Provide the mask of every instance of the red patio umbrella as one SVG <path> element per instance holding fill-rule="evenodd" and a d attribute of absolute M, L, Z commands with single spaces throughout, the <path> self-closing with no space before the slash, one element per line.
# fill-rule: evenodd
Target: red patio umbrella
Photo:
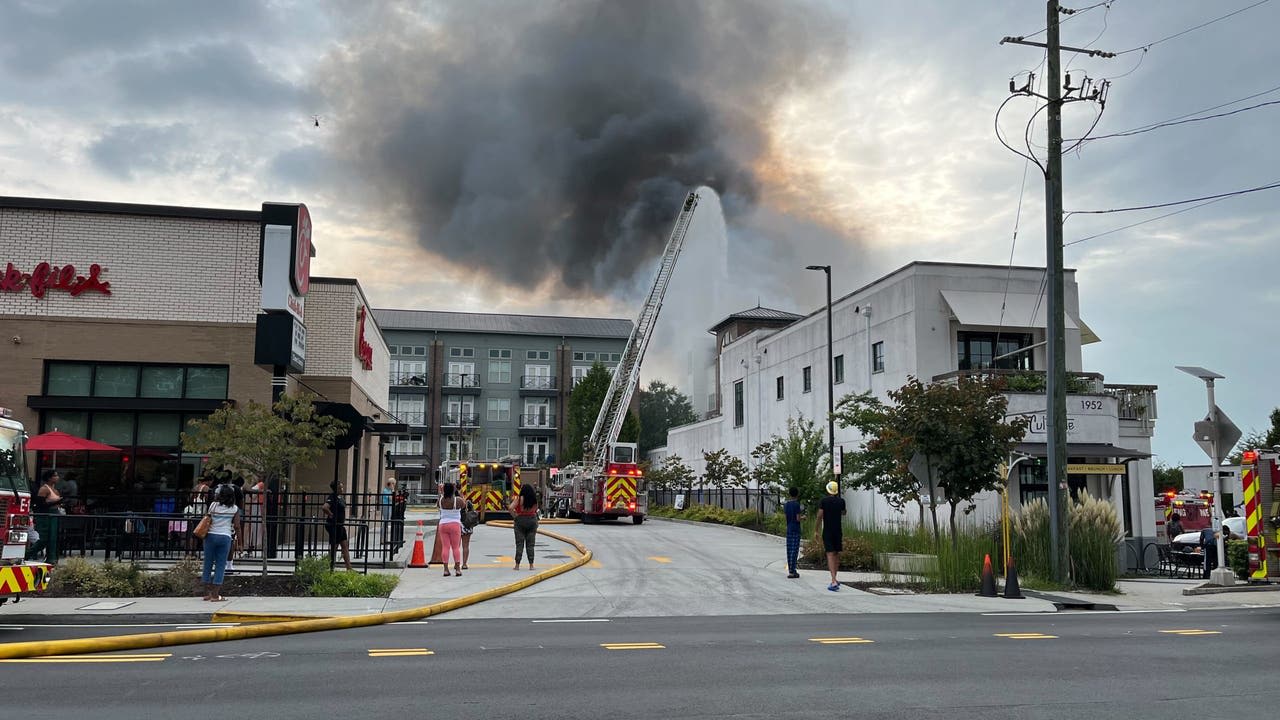
<path fill-rule="evenodd" d="M 119 448 L 72 435 L 55 430 L 29 438 L 26 444 L 26 450 L 43 451 L 50 451 L 54 453 L 53 468 L 56 471 L 57 459 L 57 451 L 81 451 L 112 452 L 119 453 L 123 451 Z"/>

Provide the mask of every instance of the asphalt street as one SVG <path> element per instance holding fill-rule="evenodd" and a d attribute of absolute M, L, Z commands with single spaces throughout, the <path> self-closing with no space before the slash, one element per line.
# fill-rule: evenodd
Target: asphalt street
<path fill-rule="evenodd" d="M 1048 615 L 901 614 L 630 618 L 585 618 L 553 622 L 522 619 L 441 621 L 94 656 L 1 663 L 7 688 L 6 717 L 125 719 L 181 716 L 301 718 L 332 717 L 534 718 L 817 717 L 906 718 L 1240 718 L 1280 702 L 1272 677 L 1280 610 L 1258 609 L 1161 613 L 1063 613 Z M 42 637 L 40 628 L 6 631 L 6 641 Z"/>

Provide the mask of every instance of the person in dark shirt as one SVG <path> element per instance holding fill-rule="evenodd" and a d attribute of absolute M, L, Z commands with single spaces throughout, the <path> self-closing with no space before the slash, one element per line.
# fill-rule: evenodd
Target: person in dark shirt
<path fill-rule="evenodd" d="M 1176 539 L 1176 537 L 1184 532 L 1184 531 L 1180 515 L 1176 512 L 1171 515 L 1168 532 L 1170 542 Z"/>
<path fill-rule="evenodd" d="M 800 577 L 797 571 L 797 563 L 801 540 L 801 523 L 805 518 L 802 507 L 798 500 L 798 488 L 792 486 L 789 490 L 789 499 L 784 505 L 784 513 L 786 521 L 786 552 L 788 571 L 787 577 L 792 579 Z"/>
<path fill-rule="evenodd" d="M 837 575 L 843 542 L 843 526 L 842 519 L 846 512 L 846 503 L 840 495 L 839 483 L 832 481 L 825 485 L 828 495 L 821 500 L 817 516 L 817 523 L 826 555 L 831 578 L 828 590 L 835 592 L 839 590 Z"/>
<path fill-rule="evenodd" d="M 345 567 L 347 571 L 352 571 L 347 530 L 345 526 L 346 516 L 346 507 L 342 496 L 345 490 L 344 485 L 341 481 L 335 481 L 330 484 L 331 492 L 326 502 L 322 505 L 321 510 L 326 519 L 326 529 L 329 535 L 331 550 L 331 557 L 340 547 Z"/>
<path fill-rule="evenodd" d="M 1210 526 L 1201 530 L 1200 535 L 1200 544 L 1204 560 L 1203 571 L 1203 579 L 1209 579 L 1212 570 L 1216 569 L 1218 565 L 1217 548 L 1216 544 L 1217 538 L 1217 532 Z"/>

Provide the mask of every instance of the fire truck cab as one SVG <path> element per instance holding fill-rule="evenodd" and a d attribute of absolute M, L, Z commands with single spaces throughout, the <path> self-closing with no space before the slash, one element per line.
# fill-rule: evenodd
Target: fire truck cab
<path fill-rule="evenodd" d="M 1156 519 L 1156 543 L 1169 545 L 1175 539 L 1169 532 L 1169 524 L 1174 513 L 1179 514 L 1183 534 L 1204 529 L 1212 524 L 1212 508 L 1213 498 L 1212 493 L 1202 493 L 1198 494 L 1183 492 L 1169 491 L 1155 497 Z"/>
<path fill-rule="evenodd" d="M 594 522 L 600 519 L 630 517 L 635 525 L 643 523 L 647 510 L 647 490 L 643 474 L 637 461 L 638 448 L 635 443 L 618 443 L 610 446 L 609 459 L 602 474 L 596 475 L 579 466 L 566 467 L 558 476 L 559 484 L 568 497 L 568 516 L 581 518 L 585 522 Z"/>
<path fill-rule="evenodd" d="M 0 408 L 0 540 L 3 544 L 0 548 L 0 605 L 30 592 L 38 592 L 47 588 L 51 573 L 51 565 L 44 563 L 25 561 L 26 552 L 32 529 L 30 484 L 25 461 L 25 445 L 26 435 L 22 424 L 13 419 L 8 409 Z"/>
<path fill-rule="evenodd" d="M 461 494 L 470 500 L 483 519 L 510 516 L 507 506 L 512 497 L 520 492 L 522 486 L 521 467 L 519 461 L 506 460 L 491 462 L 448 461 L 441 466 L 439 476 L 440 483 L 449 482 L 454 484 Z"/>

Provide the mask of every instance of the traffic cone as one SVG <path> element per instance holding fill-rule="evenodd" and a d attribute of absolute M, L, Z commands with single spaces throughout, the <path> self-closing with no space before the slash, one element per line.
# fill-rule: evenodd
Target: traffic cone
<path fill-rule="evenodd" d="M 407 566 L 411 568 L 423 568 L 428 566 L 425 558 L 424 537 L 422 527 L 422 523 L 419 519 L 411 560 Z"/>
<path fill-rule="evenodd" d="M 1006 571 L 1003 597 L 1006 599 L 1025 599 L 1020 590 L 1017 574 L 1015 561 L 1010 557 Z"/>
<path fill-rule="evenodd" d="M 428 564 L 444 564 L 441 555 L 441 542 L 438 530 L 434 535 L 433 547 L 430 560 L 429 559 Z"/>
<path fill-rule="evenodd" d="M 991 559 L 989 553 L 985 557 L 981 580 L 982 581 L 981 590 L 978 596 L 985 597 L 997 597 L 994 575 Z"/>

